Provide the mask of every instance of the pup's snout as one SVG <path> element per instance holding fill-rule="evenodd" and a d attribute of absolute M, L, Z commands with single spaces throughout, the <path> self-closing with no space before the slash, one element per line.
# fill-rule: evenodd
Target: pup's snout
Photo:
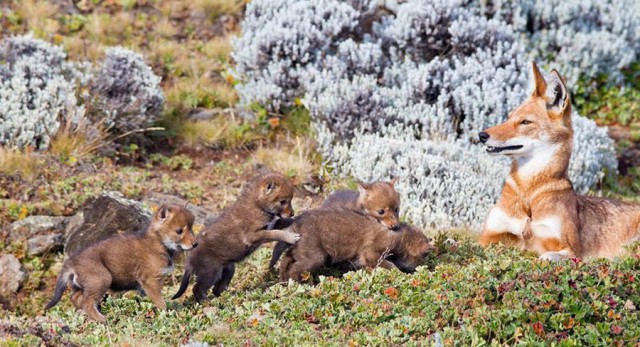
<path fill-rule="evenodd" d="M 490 137 L 491 136 L 487 133 L 485 132 L 480 132 L 479 135 L 479 139 L 482 143 L 486 143 Z"/>
<path fill-rule="evenodd" d="M 284 210 L 278 215 L 282 218 L 290 218 L 294 216 L 294 211 L 292 210 Z"/>

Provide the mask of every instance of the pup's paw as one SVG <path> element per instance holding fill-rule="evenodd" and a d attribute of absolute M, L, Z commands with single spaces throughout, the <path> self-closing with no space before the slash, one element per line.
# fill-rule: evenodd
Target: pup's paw
<path fill-rule="evenodd" d="M 299 239 L 300 241 L 301 236 L 300 234 L 291 232 L 287 232 L 284 240 L 283 241 L 289 244 L 295 244 Z"/>

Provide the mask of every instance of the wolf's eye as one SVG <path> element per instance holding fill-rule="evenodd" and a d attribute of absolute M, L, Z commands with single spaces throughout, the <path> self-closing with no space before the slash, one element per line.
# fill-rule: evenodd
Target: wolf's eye
<path fill-rule="evenodd" d="M 176 233 L 178 234 L 182 234 L 183 230 L 182 228 L 178 228 L 177 230 L 176 228 Z"/>
<path fill-rule="evenodd" d="M 376 212 L 380 215 L 384 215 L 384 210 L 379 210 Z"/>
<path fill-rule="evenodd" d="M 394 210 L 395 213 L 398 213 L 399 209 L 399 208 L 396 207 Z"/>
<path fill-rule="evenodd" d="M 522 120 L 520 124 L 523 125 L 527 125 L 533 123 L 529 120 L 525 119 L 526 120 Z"/>
<path fill-rule="evenodd" d="M 285 199 L 286 200 L 281 200 L 280 203 L 283 207 L 284 206 L 287 204 L 287 200 Z"/>

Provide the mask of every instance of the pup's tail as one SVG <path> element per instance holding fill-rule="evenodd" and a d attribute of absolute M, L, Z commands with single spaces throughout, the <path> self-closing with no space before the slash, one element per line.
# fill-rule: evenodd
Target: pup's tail
<path fill-rule="evenodd" d="M 269 263 L 269 269 L 273 269 L 275 265 L 283 253 L 287 250 L 290 245 L 284 242 L 280 241 L 278 242 L 277 242 L 273 249 L 273 251 L 271 259 Z"/>
<path fill-rule="evenodd" d="M 186 290 L 189 284 L 190 278 L 192 274 L 191 268 L 187 265 L 185 268 L 185 271 L 182 278 L 179 290 L 178 291 L 171 299 L 176 299 L 182 296 Z"/>
<path fill-rule="evenodd" d="M 45 310 L 49 309 L 56 305 L 60 300 L 64 292 L 67 288 L 69 281 L 73 281 L 72 277 L 75 276 L 73 272 L 68 272 L 63 270 L 57 279 L 57 283 L 54 291 L 54 295 L 50 302 L 46 305 Z"/>

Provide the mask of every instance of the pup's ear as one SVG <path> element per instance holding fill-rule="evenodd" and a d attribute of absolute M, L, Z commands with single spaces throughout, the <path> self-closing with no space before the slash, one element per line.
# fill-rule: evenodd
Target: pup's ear
<path fill-rule="evenodd" d="M 396 182 L 397 184 L 398 178 L 399 177 L 392 177 L 392 178 L 389 183 L 391 186 L 395 186 Z"/>
<path fill-rule="evenodd" d="M 161 221 L 163 221 L 170 217 L 172 212 L 170 208 L 164 204 L 162 205 L 161 205 L 156 214 L 157 218 Z"/>
<path fill-rule="evenodd" d="M 356 182 L 358 189 L 358 190 L 360 197 L 366 197 L 368 194 L 368 189 L 371 187 L 367 184 L 359 181 Z"/>
<path fill-rule="evenodd" d="M 562 78 L 555 68 L 551 73 L 551 77 L 548 83 L 547 94 L 546 93 L 547 101 L 547 109 L 555 113 L 565 116 L 565 111 L 570 103 L 569 96 L 566 86 Z M 569 115 L 570 118 L 570 112 Z"/>
<path fill-rule="evenodd" d="M 276 183 L 272 181 L 268 181 L 265 185 L 265 194 L 269 194 L 274 191 L 277 187 L 277 185 Z"/>
<path fill-rule="evenodd" d="M 436 248 L 428 242 L 423 242 L 425 243 L 420 243 L 414 250 L 415 253 L 414 254 L 415 256 L 422 255 L 426 254 L 427 252 L 431 251 Z"/>
<path fill-rule="evenodd" d="M 547 84 L 542 74 L 537 66 L 535 62 L 532 62 L 532 78 L 534 86 L 534 91 L 533 89 L 532 97 L 545 97 L 546 92 L 547 88 Z"/>

